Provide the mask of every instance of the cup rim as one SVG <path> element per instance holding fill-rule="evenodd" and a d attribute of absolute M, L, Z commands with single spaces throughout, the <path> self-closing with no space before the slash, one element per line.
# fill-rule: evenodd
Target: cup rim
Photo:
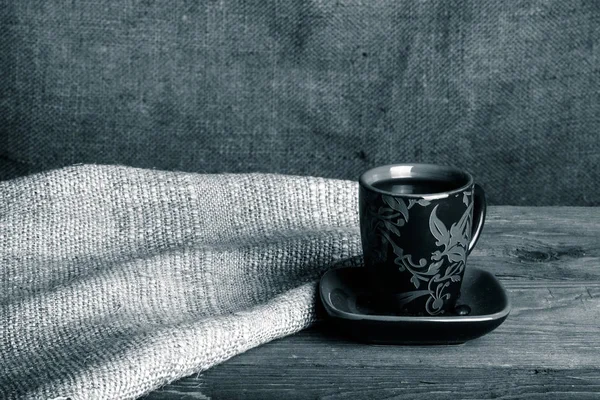
<path fill-rule="evenodd" d="M 472 186 L 474 182 L 473 177 L 470 173 L 462 169 L 451 166 L 447 166 L 435 164 L 419 163 L 404 163 L 400 164 L 388 164 L 372 168 L 362 173 L 359 178 L 359 184 L 367 189 L 378 193 L 395 197 L 399 197 L 425 199 L 439 199 L 448 197 L 454 194 L 458 194 Z M 371 176 L 381 174 L 382 178 L 375 180 L 379 181 L 387 179 L 392 179 L 396 177 L 400 178 L 399 174 L 410 174 L 407 176 L 401 176 L 409 178 L 414 169 L 434 171 L 463 175 L 466 179 L 466 183 L 457 188 L 451 190 L 440 192 L 417 194 L 401 194 L 383 190 L 375 187 L 368 181 Z M 392 169 L 395 169 L 398 175 L 394 176 Z"/>

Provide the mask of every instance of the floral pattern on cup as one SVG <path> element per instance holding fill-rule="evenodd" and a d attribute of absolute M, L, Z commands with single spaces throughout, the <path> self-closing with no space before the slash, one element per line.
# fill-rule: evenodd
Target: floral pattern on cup
<path fill-rule="evenodd" d="M 454 223 L 448 228 L 437 215 L 439 203 L 425 199 L 408 199 L 408 204 L 401 198 L 383 194 L 370 194 L 376 196 L 381 196 L 381 201 L 369 201 L 366 210 L 370 217 L 370 229 L 380 241 L 374 248 L 374 262 L 379 263 L 387 262 L 387 249 L 385 243 L 392 248 L 395 257 L 393 261 L 399 272 L 407 272 L 411 274 L 410 281 L 416 290 L 401 293 L 395 297 L 401 306 L 409 303 L 423 296 L 429 296 L 425 304 L 425 310 L 430 315 L 438 315 L 444 312 L 444 302 L 450 299 L 451 295 L 447 291 L 451 284 L 459 282 L 464 272 L 468 245 L 471 238 L 473 211 L 473 191 L 472 187 L 456 196 L 461 196 L 465 209 L 459 221 Z M 431 253 L 429 259 L 422 257 L 416 262 L 411 254 L 406 254 L 403 248 L 397 244 L 394 238 L 402 236 L 402 229 L 410 219 L 410 210 L 415 206 L 432 208 L 429 217 L 429 230 L 434 239 L 438 249 Z"/>

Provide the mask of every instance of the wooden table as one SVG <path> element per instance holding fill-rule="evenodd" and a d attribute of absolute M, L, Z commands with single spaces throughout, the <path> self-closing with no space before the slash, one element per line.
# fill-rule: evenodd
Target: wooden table
<path fill-rule="evenodd" d="M 505 323 L 486 336 L 459 346 L 385 346 L 357 344 L 335 336 L 322 327 L 316 326 L 295 335 L 263 345 L 200 374 L 183 379 L 150 394 L 146 399 L 280 399 L 303 398 L 379 399 L 384 398 L 407 399 L 600 399 L 600 208 L 530 207 L 489 207 L 487 222 L 480 240 L 468 262 L 491 271 L 503 282 L 512 302 L 512 311 Z"/>

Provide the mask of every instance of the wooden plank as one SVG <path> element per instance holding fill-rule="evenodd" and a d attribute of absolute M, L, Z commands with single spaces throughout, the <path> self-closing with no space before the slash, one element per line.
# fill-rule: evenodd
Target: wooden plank
<path fill-rule="evenodd" d="M 595 280 L 600 282 L 600 208 L 568 207 L 490 207 L 482 235 L 471 256 L 468 260 L 469 264 L 479 266 L 492 272 L 502 280 L 517 280 L 523 282 L 556 280 L 561 282 L 570 281 L 584 281 Z"/>
<path fill-rule="evenodd" d="M 226 362 L 200 374 L 183 379 L 148 395 L 147 399 L 238 399 L 325 398 L 357 399 L 378 398 L 418 399 L 426 397 L 440 400 L 460 398 L 549 399 L 600 399 L 600 208 L 561 208 L 491 207 L 483 236 L 469 262 L 492 271 L 502 280 L 509 293 L 513 308 L 507 321 L 491 334 L 460 346 L 382 346 L 358 344 L 347 340 L 322 323 L 296 335 L 272 342 L 237 356 Z"/>
<path fill-rule="evenodd" d="M 379 399 L 383 398 L 420 400 L 432 398 L 439 399 L 574 399 L 598 399 L 600 391 L 600 372 L 596 369 L 569 370 L 501 368 L 479 369 L 450 364 L 446 368 L 424 366 L 420 368 L 392 367 L 334 369 L 311 367 L 290 367 L 263 371 L 241 366 L 233 366 L 226 369 L 211 369 L 197 379 L 185 379 L 151 394 L 145 399 L 291 399 Z"/>

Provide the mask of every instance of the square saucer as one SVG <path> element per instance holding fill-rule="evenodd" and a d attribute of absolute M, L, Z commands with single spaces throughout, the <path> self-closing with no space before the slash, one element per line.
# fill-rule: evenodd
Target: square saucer
<path fill-rule="evenodd" d="M 380 344 L 459 344 L 482 336 L 496 329 L 507 317 L 510 311 L 510 303 L 506 291 L 492 273 L 470 266 L 466 268 L 461 287 L 461 296 L 457 305 L 468 306 L 471 312 L 467 315 L 445 314 L 441 316 L 410 316 L 394 314 L 378 306 L 366 285 L 367 280 L 365 267 L 347 267 L 330 269 L 321 278 L 319 291 L 322 302 L 330 317 L 330 323 L 342 332 L 359 341 Z"/>

